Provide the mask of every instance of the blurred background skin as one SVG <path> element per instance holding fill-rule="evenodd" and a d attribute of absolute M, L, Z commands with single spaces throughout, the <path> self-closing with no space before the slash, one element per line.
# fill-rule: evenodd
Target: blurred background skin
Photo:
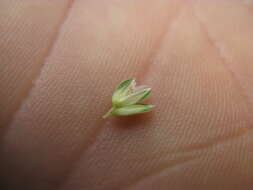
<path fill-rule="evenodd" d="M 253 1 L 233 0 L 93 0 L 0 0 L 0 165 L 1 189 L 9 190 L 85 190 L 143 189 L 182 190 L 253 190 L 253 115 Z M 150 85 L 153 89 L 149 103 L 156 105 L 155 111 L 147 114 L 124 118 L 110 118 L 104 121 L 101 117 L 110 107 L 110 99 L 114 88 L 120 81 L 136 76 L 138 83 Z"/>

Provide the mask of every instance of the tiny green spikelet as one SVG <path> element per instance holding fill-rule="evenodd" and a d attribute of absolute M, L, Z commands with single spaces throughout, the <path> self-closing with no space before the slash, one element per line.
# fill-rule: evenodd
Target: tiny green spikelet
<path fill-rule="evenodd" d="M 154 107 L 153 105 L 141 104 L 139 103 L 144 100 L 149 96 L 151 92 L 151 88 L 149 88 L 145 86 L 140 86 L 136 87 L 136 84 L 135 79 L 129 79 L 124 81 L 120 84 L 118 86 L 114 92 L 112 96 L 112 107 L 102 118 L 106 118 L 110 116 L 125 116 L 139 114 L 151 111 Z"/>

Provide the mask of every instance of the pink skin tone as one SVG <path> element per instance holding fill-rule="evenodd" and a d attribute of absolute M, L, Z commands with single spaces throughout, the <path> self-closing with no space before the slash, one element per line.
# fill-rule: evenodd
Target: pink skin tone
<path fill-rule="evenodd" d="M 1 0 L 0 5 L 0 124 L 0 172 L 2 189 L 71 190 L 151 189 L 194 190 L 253 190 L 253 161 L 253 51 L 253 2 L 234 0 L 130 0 L 126 1 L 114 0 L 25 0 Z M 111 106 L 111 95 L 116 85 L 121 81 L 133 77 L 137 78 L 137 83 L 152 87 L 152 93 L 147 103 L 157 106 L 153 112 L 141 115 L 121 118 L 111 117 L 107 120 L 100 118 Z"/>

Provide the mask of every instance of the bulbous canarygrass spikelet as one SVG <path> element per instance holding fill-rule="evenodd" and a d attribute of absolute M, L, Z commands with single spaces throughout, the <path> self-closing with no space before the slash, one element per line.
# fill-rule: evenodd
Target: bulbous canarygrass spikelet
<path fill-rule="evenodd" d="M 106 118 L 112 115 L 117 116 L 124 116 L 138 114 L 147 112 L 151 111 L 154 107 L 153 105 L 140 104 L 140 102 L 149 97 L 149 96 L 151 92 L 151 88 L 145 87 L 147 86 L 142 86 L 136 87 L 136 83 L 134 79 L 128 79 L 119 84 L 115 91 L 114 92 L 112 98 L 112 107 L 102 118 Z"/>

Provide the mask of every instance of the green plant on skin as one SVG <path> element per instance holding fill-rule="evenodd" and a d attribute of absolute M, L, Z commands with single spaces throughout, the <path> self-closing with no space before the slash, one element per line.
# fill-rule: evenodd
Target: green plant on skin
<path fill-rule="evenodd" d="M 112 107 L 102 118 L 106 118 L 110 116 L 125 116 L 139 114 L 151 111 L 154 107 L 153 105 L 141 104 L 139 103 L 142 101 L 147 98 L 150 94 L 151 90 L 152 89 L 145 86 L 140 86 L 136 87 L 136 83 L 134 79 L 129 79 L 124 81 L 120 84 L 118 86 L 114 92 L 112 98 Z"/>

